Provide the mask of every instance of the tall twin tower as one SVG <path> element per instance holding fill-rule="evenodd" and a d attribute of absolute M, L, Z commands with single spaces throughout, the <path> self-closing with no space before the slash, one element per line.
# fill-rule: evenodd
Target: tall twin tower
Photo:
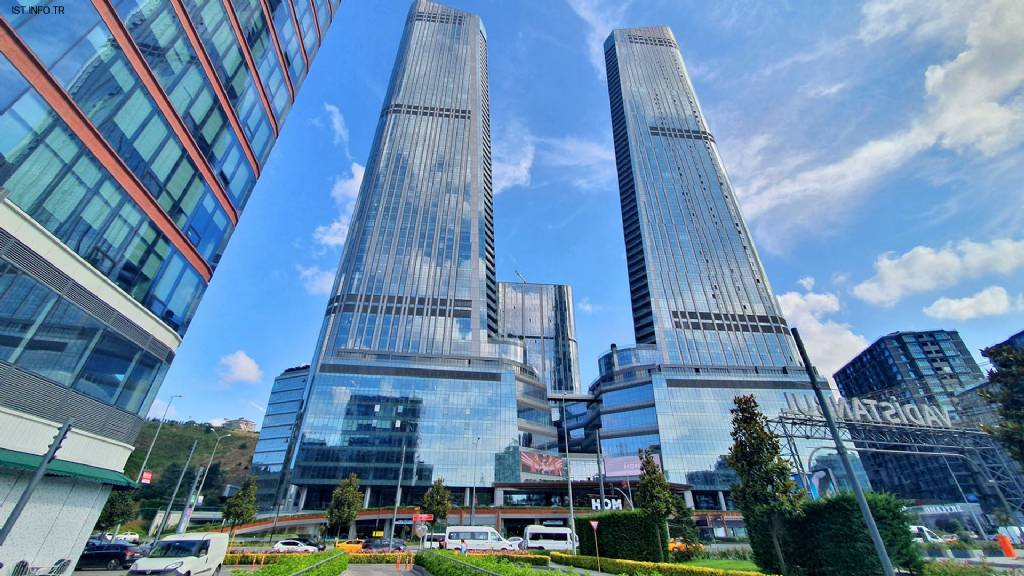
<path fill-rule="evenodd" d="M 770 412 L 784 404 L 784 392 L 807 393 L 795 348 L 743 219 L 671 31 L 664 27 L 616 30 L 606 40 L 607 73 L 637 347 L 611 350 L 599 359 L 600 375 L 584 395 L 579 386 L 571 291 L 567 286 L 498 282 L 496 278 L 486 33 L 478 16 L 422 0 L 411 7 L 308 379 L 291 446 L 281 462 L 294 499 L 303 509 L 324 509 L 339 478 L 355 472 L 366 490 L 369 506 L 391 503 L 397 484 L 403 487 L 402 501 L 415 501 L 432 481 L 442 477 L 460 503 L 463 489 L 476 488 L 479 504 L 502 504 L 503 486 L 531 480 L 557 479 L 564 471 L 553 463 L 565 449 L 594 451 L 598 428 L 605 457 L 635 457 L 638 449 L 655 449 L 671 482 L 686 483 L 723 503 L 732 478 L 722 459 L 729 447 L 728 412 L 734 395 L 754 392 Z M 561 397 L 573 400 L 565 407 L 564 430 L 554 425 L 552 406 Z"/>

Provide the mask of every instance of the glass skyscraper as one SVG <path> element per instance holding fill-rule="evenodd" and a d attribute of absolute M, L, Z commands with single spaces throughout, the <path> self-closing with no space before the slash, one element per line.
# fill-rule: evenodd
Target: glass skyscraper
<path fill-rule="evenodd" d="M 19 494 L 31 474 L 12 463 L 38 459 L 62 422 L 73 416 L 72 433 L 57 455 L 75 474 L 46 478 L 0 553 L 4 566 L 28 559 L 35 567 L 77 557 L 113 485 L 132 483 L 121 474 L 142 423 L 216 267 L 338 6 L 338 0 L 107 0 L 64 2 L 45 0 L 0 0 L 0 255 L 0 428 L 20 432 L 0 436 L 0 484 L 6 493 Z M 17 496 L 0 505 L 4 518 Z"/>
<path fill-rule="evenodd" d="M 522 342 L 498 337 L 498 285 L 495 279 L 486 34 L 478 16 L 426 1 L 417 1 L 410 9 L 312 365 L 297 450 L 289 468 L 300 509 L 324 509 L 338 480 L 357 473 L 371 507 L 391 505 L 401 483 L 403 501 L 416 501 L 434 479 L 441 478 L 467 506 L 469 491 L 475 487 L 482 504 L 491 498 L 493 482 L 519 480 L 521 451 L 554 451 L 558 444 L 546 399 L 547 388 L 525 359 Z M 268 460 L 278 454 L 262 452 Z"/>
<path fill-rule="evenodd" d="M 519 282 L 499 282 L 499 333 L 501 337 L 521 340 L 526 348 L 526 362 L 535 369 L 547 387 L 550 395 L 573 394 L 580 392 L 578 355 L 573 308 L 572 288 L 567 285 L 543 284 Z"/>
<path fill-rule="evenodd" d="M 613 348 L 599 359 L 600 374 L 590 390 L 600 402 L 593 407 L 587 430 L 601 428 L 601 448 L 606 457 L 635 457 L 640 448 L 658 452 L 669 481 L 692 484 L 695 507 L 731 508 L 727 490 L 736 478 L 723 460 L 731 445 L 729 412 L 734 396 L 753 393 L 770 418 L 785 407 L 784 393 L 809 394 L 811 390 L 791 336 L 739 209 L 735 195 L 691 83 L 675 38 L 667 26 L 616 30 L 606 39 L 605 54 L 636 343 L 636 348 Z M 578 440 L 585 434 L 582 427 L 573 431 Z"/>

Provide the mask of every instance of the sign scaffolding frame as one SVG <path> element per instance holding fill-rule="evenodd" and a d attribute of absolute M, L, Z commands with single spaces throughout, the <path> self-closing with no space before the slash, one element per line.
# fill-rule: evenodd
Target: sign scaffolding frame
<path fill-rule="evenodd" d="M 924 455 L 933 452 L 951 452 L 961 454 L 985 485 L 991 486 L 1006 508 L 1020 518 L 1024 518 L 1024 485 L 1019 466 L 1009 458 L 996 439 L 983 431 L 964 428 L 871 423 L 837 419 L 836 423 L 843 441 L 855 447 L 882 449 L 897 446 L 908 452 L 918 452 Z M 785 413 L 768 421 L 769 431 L 786 440 L 782 450 L 798 472 L 805 468 L 794 439 L 829 441 L 831 437 L 825 420 L 819 416 Z"/>

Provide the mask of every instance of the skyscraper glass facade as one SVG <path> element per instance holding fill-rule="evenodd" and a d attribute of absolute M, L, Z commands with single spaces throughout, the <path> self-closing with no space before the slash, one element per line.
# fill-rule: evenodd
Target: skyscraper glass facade
<path fill-rule="evenodd" d="M 602 452 L 608 457 L 636 456 L 638 449 L 658 451 L 669 480 L 694 485 L 694 499 L 729 508 L 728 489 L 736 478 L 723 460 L 731 445 L 729 412 L 737 395 L 753 393 L 765 413 L 774 418 L 785 406 L 785 392 L 807 396 L 811 391 L 788 326 L 780 310 L 739 209 L 735 195 L 691 83 L 674 35 L 666 26 L 615 30 L 604 44 L 636 343 L 636 348 L 613 349 L 599 359 L 600 374 L 589 390 L 600 401 L 589 410 L 588 424 L 572 433 L 589 438 L 600 427 Z"/>
<path fill-rule="evenodd" d="M 89 444 L 79 455 L 62 449 L 73 461 L 121 472 L 135 438 L 266 161 L 286 115 L 339 4 L 338 0 L 98 0 L 94 1 L 0 0 L 0 353 L 0 424 L 9 429 L 32 430 L 47 442 L 65 418 L 75 417 L 71 445 Z M 52 566 L 58 550 L 76 558 L 86 536 L 37 528 L 33 534 L 13 534 L 0 553 L 0 564 L 23 559 Z M 101 509 L 109 486 L 86 482 L 69 486 L 47 479 L 42 489 L 69 505 L 56 516 L 79 517 L 90 527 Z M 39 443 L 31 436 L 0 440 L 0 448 L 20 451 Z"/>
<path fill-rule="evenodd" d="M 498 337 L 498 286 L 495 282 L 486 34 L 478 16 L 422 0 L 411 5 L 364 176 L 312 366 L 298 446 L 289 466 L 300 509 L 324 509 L 339 478 L 357 473 L 371 506 L 390 506 L 400 483 L 403 501 L 416 502 L 433 480 L 441 477 L 451 489 L 480 488 L 481 503 L 488 499 L 494 482 L 519 480 L 520 450 L 551 451 L 558 449 L 545 386 L 527 363 L 522 342 Z"/>
<path fill-rule="evenodd" d="M 526 349 L 526 361 L 535 370 L 548 388 L 549 394 L 576 393 L 580 392 L 578 354 L 573 309 L 572 288 L 565 285 L 499 282 L 499 335 L 504 338 L 521 341 Z"/>

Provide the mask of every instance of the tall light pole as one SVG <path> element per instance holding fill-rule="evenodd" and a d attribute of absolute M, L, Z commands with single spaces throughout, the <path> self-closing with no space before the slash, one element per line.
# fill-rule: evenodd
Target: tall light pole
<path fill-rule="evenodd" d="M 175 398 L 180 398 L 184 395 L 179 394 L 175 395 L 172 395 L 165 406 L 165 409 L 153 438 L 147 450 L 146 454 L 137 474 L 136 483 L 140 482 L 147 463 L 167 416 L 168 411 Z"/>
<path fill-rule="evenodd" d="M 481 438 L 478 436 L 474 442 L 473 463 L 473 475 L 474 473 L 471 495 L 471 512 L 470 525 L 474 527 L 475 523 L 476 492 L 477 490 L 478 453 L 477 455 L 479 443 Z"/>
<path fill-rule="evenodd" d="M 216 441 L 207 464 L 204 470 L 202 477 L 194 494 L 190 494 L 186 504 L 185 512 L 183 510 L 182 522 L 178 529 L 178 533 L 184 533 L 187 529 L 193 511 L 197 504 L 218 447 L 221 440 L 231 436 L 230 432 L 217 436 Z"/>
<path fill-rule="evenodd" d="M 189 467 L 193 455 L 197 446 L 198 440 L 195 440 L 192 445 L 182 469 L 175 487 L 168 502 L 166 510 L 156 534 L 156 539 L 159 540 L 168 522 L 175 499 L 184 477 Z"/>
<path fill-rule="evenodd" d="M 397 520 L 397 516 L 401 495 L 401 484 L 404 473 L 404 468 L 406 449 L 406 440 L 404 436 L 403 437 L 400 466 L 398 478 L 396 485 L 396 493 L 394 503 L 393 513 L 388 538 L 389 543 L 388 548 L 389 552 L 392 550 L 394 537 L 395 527 Z"/>
<path fill-rule="evenodd" d="M 864 495 L 863 490 L 850 462 L 846 447 L 835 423 L 830 407 L 823 394 L 799 333 L 798 329 L 793 328 L 791 332 L 820 408 L 822 414 L 829 429 L 844 469 L 872 541 L 877 556 L 885 576 L 894 576 L 894 569 L 883 541 Z"/>

